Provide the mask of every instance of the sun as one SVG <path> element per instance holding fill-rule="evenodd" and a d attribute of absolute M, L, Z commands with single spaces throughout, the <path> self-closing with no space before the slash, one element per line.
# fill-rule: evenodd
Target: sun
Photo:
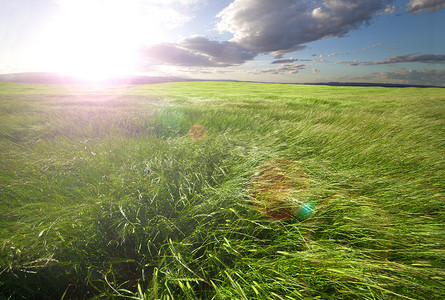
<path fill-rule="evenodd" d="M 100 81 L 115 77 L 119 77 L 136 73 L 138 70 L 139 48 L 143 39 L 157 40 L 156 35 L 161 33 L 154 31 L 150 31 L 150 24 L 141 24 L 142 20 L 134 1 L 82 1 L 58 0 L 60 9 L 47 24 L 44 34 L 40 36 L 39 42 L 38 53 L 41 63 L 45 68 L 55 72 L 77 77 L 87 81 Z M 141 28 L 146 28 L 142 33 Z"/>
<path fill-rule="evenodd" d="M 86 80 L 95 81 L 126 75 L 136 71 L 136 49 L 131 47 L 132 44 L 121 37 L 117 40 L 107 34 L 107 31 L 97 30 L 79 30 L 79 28 L 75 28 L 75 33 L 72 35 L 73 39 L 66 43 L 58 53 L 56 60 L 57 64 L 53 67 L 57 72 L 75 76 Z"/>

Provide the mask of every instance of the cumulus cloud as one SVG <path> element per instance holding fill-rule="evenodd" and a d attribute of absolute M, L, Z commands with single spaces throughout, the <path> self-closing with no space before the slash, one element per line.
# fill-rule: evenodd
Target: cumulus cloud
<path fill-rule="evenodd" d="M 373 18 L 386 9 L 391 0 L 322 0 L 318 1 L 304 0 L 300 1 L 290 0 L 235 0 L 217 15 L 220 19 L 217 28 L 221 31 L 227 31 L 233 33 L 234 37 L 232 41 L 251 51 L 280 55 L 298 50 L 302 44 L 330 37 L 343 37 L 351 30 L 356 29 L 363 25 L 367 25 Z"/>
<path fill-rule="evenodd" d="M 336 53 L 333 53 L 326 56 L 330 57 L 337 56 L 340 54 Z"/>
<path fill-rule="evenodd" d="M 443 0 L 410 0 L 408 4 L 406 6 L 407 11 L 415 15 L 422 13 L 429 13 L 445 8 L 445 1 Z"/>
<path fill-rule="evenodd" d="M 313 74 L 316 74 L 320 72 L 321 71 L 315 68 L 312 68 L 311 71 Z"/>
<path fill-rule="evenodd" d="M 142 54 L 146 59 L 148 64 L 155 65 L 197 66 L 208 67 L 225 67 L 239 65 L 255 57 L 258 53 L 242 50 L 237 44 L 226 41 L 222 42 L 210 40 L 204 37 L 198 36 L 194 36 L 182 40 L 176 43 L 163 43 L 144 48 Z"/>
<path fill-rule="evenodd" d="M 258 69 L 253 71 L 252 73 L 255 74 L 261 74 L 265 73 L 274 74 L 295 74 L 306 67 L 304 64 L 283 64 L 276 68 Z"/>
<path fill-rule="evenodd" d="M 404 71 L 388 72 L 381 72 L 376 74 L 379 78 L 389 80 L 395 80 L 402 83 L 411 84 L 423 84 L 430 85 L 445 86 L 443 79 L 445 76 L 445 70 L 418 70 L 420 71 L 412 70 L 402 70 Z"/>

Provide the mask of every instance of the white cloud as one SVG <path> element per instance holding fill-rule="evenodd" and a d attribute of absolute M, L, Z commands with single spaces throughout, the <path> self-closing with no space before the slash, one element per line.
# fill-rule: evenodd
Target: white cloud
<path fill-rule="evenodd" d="M 257 74 L 262 74 L 266 73 L 273 74 L 295 74 L 306 67 L 304 64 L 283 64 L 276 68 L 257 69 L 250 73 Z"/>
<path fill-rule="evenodd" d="M 397 8 L 394 6 L 392 6 L 388 5 L 383 12 L 383 14 L 387 15 L 391 14 L 395 12 Z"/>
<path fill-rule="evenodd" d="M 320 72 L 321 71 L 315 68 L 312 68 L 311 71 L 313 74 L 316 74 Z"/>
<path fill-rule="evenodd" d="M 363 63 L 359 60 L 354 60 L 350 62 L 347 62 L 348 65 L 353 66 L 361 65 Z"/>
<path fill-rule="evenodd" d="M 147 0 L 140 0 L 138 1 L 155 4 L 172 5 L 179 5 L 188 6 L 196 3 L 200 1 L 201 0 Z"/>
<path fill-rule="evenodd" d="M 429 13 L 445 8 L 445 1 L 443 0 L 410 0 L 410 1 L 406 6 L 407 11 L 412 14 L 416 15 L 420 13 Z"/>
<path fill-rule="evenodd" d="M 377 43 L 379 44 L 376 44 L 369 46 L 363 48 L 363 50 L 366 50 L 372 48 L 381 47 L 382 45 L 382 43 Z"/>
<path fill-rule="evenodd" d="M 118 19 L 120 15 L 125 16 L 130 10 L 133 17 L 143 26 L 150 28 L 154 27 L 158 30 L 166 28 L 173 29 L 183 25 L 194 18 L 187 13 L 187 8 L 199 0 L 115 0 L 111 1 L 95 0 L 52 0 L 70 14 L 79 16 L 79 23 L 85 17 L 95 17 L 102 12 L 105 14 L 112 12 Z M 122 22 L 122 18 L 119 20 Z M 130 20 L 133 22 L 136 20 Z"/>
<path fill-rule="evenodd" d="M 351 66 L 356 66 L 365 64 L 359 60 L 355 60 L 351 61 L 337 61 L 333 63 L 334 65 L 343 64 Z"/>
<path fill-rule="evenodd" d="M 146 48 L 141 51 L 146 60 L 146 64 L 151 65 L 165 65 L 188 66 L 215 66 L 215 63 L 212 62 L 209 57 L 201 54 L 184 49 L 173 43 L 161 43 Z"/>
<path fill-rule="evenodd" d="M 291 57 L 287 59 L 280 59 L 272 61 L 271 64 L 277 64 L 292 63 L 296 61 L 298 61 L 298 59 Z"/>
<path fill-rule="evenodd" d="M 221 31 L 227 31 L 233 33 L 234 37 L 232 41 L 249 50 L 259 52 L 266 52 L 280 55 L 300 49 L 302 44 L 330 37 L 341 37 L 345 35 L 351 30 L 356 29 L 363 25 L 369 24 L 373 17 L 384 11 L 392 0 L 327 0 L 313 1 L 305 0 L 299 1 L 289 0 L 236 0 L 217 15 L 220 19 L 217 28 Z"/>

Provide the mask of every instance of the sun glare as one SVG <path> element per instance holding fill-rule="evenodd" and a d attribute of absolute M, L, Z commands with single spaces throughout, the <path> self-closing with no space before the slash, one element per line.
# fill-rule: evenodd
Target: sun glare
<path fill-rule="evenodd" d="M 58 0 L 61 8 L 60 14 L 56 16 L 50 21 L 44 34 L 40 39 L 39 57 L 46 68 L 56 72 L 74 76 L 89 81 L 99 81 L 110 78 L 123 76 L 137 72 L 138 48 L 142 41 L 150 39 L 156 42 L 159 31 L 150 31 L 150 27 L 141 17 L 136 6 L 131 5 L 132 1 L 111 1 L 106 4 L 102 1 L 80 1 Z"/>

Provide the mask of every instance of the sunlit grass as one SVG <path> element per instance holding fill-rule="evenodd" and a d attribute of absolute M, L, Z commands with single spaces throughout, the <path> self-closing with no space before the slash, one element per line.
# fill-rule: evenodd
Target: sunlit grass
<path fill-rule="evenodd" d="M 94 91 L 47 85 L 1 84 L 0 109 L 0 179 L 0 296 L 12 299 L 49 298 L 219 299 L 392 299 L 439 299 L 445 295 L 444 212 L 444 95 L 442 89 L 355 88 L 242 83 L 196 82 L 125 87 L 117 91 L 113 86 Z M 307 174 L 311 191 L 305 200 L 313 204 L 315 210 L 309 218 L 274 221 L 259 213 L 249 196 L 249 185 L 258 167 L 273 159 L 292 161 Z M 190 128 L 198 126 L 206 135 L 198 140 L 190 134 Z"/>

